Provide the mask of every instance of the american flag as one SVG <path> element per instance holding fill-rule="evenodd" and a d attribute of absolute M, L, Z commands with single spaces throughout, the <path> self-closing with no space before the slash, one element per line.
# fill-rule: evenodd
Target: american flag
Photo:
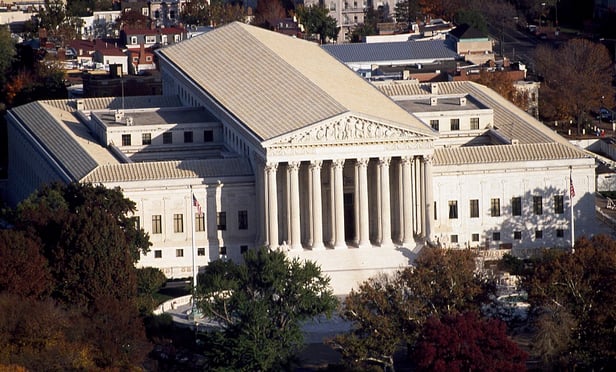
<path fill-rule="evenodd" d="M 573 183 L 571 176 L 570 177 L 570 196 L 571 198 L 575 197 L 575 191 Z"/>
<path fill-rule="evenodd" d="M 194 205 L 197 209 L 197 212 L 199 216 L 201 216 L 203 215 L 203 211 L 201 206 L 194 194 L 193 195 L 193 207 Z"/>

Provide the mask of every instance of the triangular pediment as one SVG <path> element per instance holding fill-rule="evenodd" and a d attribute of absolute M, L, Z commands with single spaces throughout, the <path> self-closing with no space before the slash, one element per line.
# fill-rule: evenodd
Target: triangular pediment
<path fill-rule="evenodd" d="M 347 144 L 356 144 L 382 142 L 417 141 L 432 140 L 436 137 L 430 135 L 392 124 L 355 115 L 343 115 L 323 122 L 299 129 L 295 131 L 270 140 L 263 143 L 264 147 L 268 147 L 272 146 L 276 147 L 280 146 L 334 144 L 342 145 Z"/>

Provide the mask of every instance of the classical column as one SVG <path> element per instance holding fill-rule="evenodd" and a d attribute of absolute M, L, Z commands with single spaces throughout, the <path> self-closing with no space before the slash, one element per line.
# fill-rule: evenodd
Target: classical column
<path fill-rule="evenodd" d="M 391 217 L 390 186 L 389 167 L 391 159 L 390 157 L 379 158 L 380 181 L 381 181 L 380 187 L 381 201 L 381 214 L 380 212 L 381 219 L 380 223 L 381 231 L 381 246 L 385 246 L 392 245 L 391 230 Z"/>
<path fill-rule="evenodd" d="M 415 186 L 414 190 L 415 210 L 414 208 L 415 216 L 414 220 L 415 222 L 415 231 L 418 236 L 422 236 L 423 232 L 423 227 L 424 221 L 422 212 L 424 209 L 422 206 L 422 186 L 424 183 L 421 176 L 422 174 L 421 168 L 422 169 L 420 158 L 416 156 L 413 163 L 412 168 L 414 168 L 414 179 L 413 183 Z"/>
<path fill-rule="evenodd" d="M 290 249 L 302 249 L 301 240 L 300 209 L 299 175 L 300 162 L 290 162 L 288 165 L 288 172 L 290 187 L 289 185 L 290 203 L 289 207 L 290 211 Z"/>
<path fill-rule="evenodd" d="M 268 240 L 270 249 L 278 248 L 279 244 L 278 235 L 278 216 L 277 193 L 277 171 L 278 163 L 267 163 L 265 170 L 267 175 L 268 197 Z"/>
<path fill-rule="evenodd" d="M 360 213 L 359 204 L 359 168 L 356 162 L 354 169 L 354 198 L 353 202 L 354 214 L 354 230 L 353 243 L 358 246 L 359 243 L 359 238 L 360 224 L 359 217 Z"/>
<path fill-rule="evenodd" d="M 412 181 L 412 171 L 411 167 L 412 161 L 412 157 L 402 157 L 401 161 L 402 167 L 402 179 L 401 202 L 403 210 L 403 219 L 401 228 L 403 232 L 403 244 L 406 246 L 410 245 L 413 241 L 413 213 L 412 190 L 413 186 Z"/>
<path fill-rule="evenodd" d="M 322 161 L 310 161 L 310 167 L 312 178 L 312 198 L 313 206 L 312 204 L 313 230 L 313 240 L 312 249 L 315 250 L 324 249 L 323 238 L 322 211 L 321 177 L 321 171 Z"/>
<path fill-rule="evenodd" d="M 334 215 L 335 224 L 334 235 L 334 249 L 346 248 L 345 235 L 344 206 L 343 174 L 343 170 L 345 161 L 344 159 L 338 159 L 333 161 L 334 173 L 334 180 L 333 184 L 335 208 Z"/>
<path fill-rule="evenodd" d="M 359 212 L 358 218 L 359 220 L 359 242 L 358 244 L 360 248 L 365 247 L 370 247 L 371 245 L 369 238 L 369 220 L 368 197 L 368 191 L 367 170 L 369 159 L 367 158 L 357 159 L 356 166 L 358 170 Z"/>
<path fill-rule="evenodd" d="M 433 213 L 433 201 L 432 178 L 432 163 L 433 159 L 431 154 L 423 157 L 424 164 L 424 168 L 425 210 L 425 236 L 428 241 L 432 241 L 432 227 L 434 218 Z"/>

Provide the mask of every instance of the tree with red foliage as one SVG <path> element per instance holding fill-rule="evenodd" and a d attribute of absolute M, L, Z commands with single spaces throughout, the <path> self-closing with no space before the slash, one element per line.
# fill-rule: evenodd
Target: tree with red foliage
<path fill-rule="evenodd" d="M 260 27 L 264 28 L 271 29 L 276 26 L 278 22 L 282 19 L 286 17 L 286 12 L 280 0 L 258 0 L 255 12 L 254 24 Z"/>
<path fill-rule="evenodd" d="M 454 372 L 459 371 L 486 371 L 490 370 L 519 372 L 526 369 L 527 354 L 515 343 L 507 337 L 504 322 L 494 319 L 480 319 L 476 313 L 468 312 L 458 315 L 429 318 L 424 327 L 419 341 L 414 351 L 415 360 L 419 370 L 442 371 Z"/>

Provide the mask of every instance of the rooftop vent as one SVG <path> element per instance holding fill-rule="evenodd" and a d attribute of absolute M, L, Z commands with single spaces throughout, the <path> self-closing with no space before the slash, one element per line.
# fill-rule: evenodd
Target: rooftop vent
<path fill-rule="evenodd" d="M 126 116 L 126 124 L 127 126 L 131 126 L 134 125 L 134 118 L 130 116 Z"/>
<path fill-rule="evenodd" d="M 84 100 L 80 99 L 79 99 L 77 100 L 76 101 L 76 109 L 79 111 L 83 111 L 85 107 L 85 103 Z"/>
<path fill-rule="evenodd" d="M 432 106 L 436 106 L 438 104 L 438 100 L 437 97 L 430 97 L 430 105 Z"/>
<path fill-rule="evenodd" d="M 120 110 L 117 110 L 115 113 L 115 122 L 117 123 L 121 123 L 123 118 L 124 118 L 124 111 Z"/>
<path fill-rule="evenodd" d="M 436 83 L 432 83 L 430 89 L 431 87 L 431 94 L 435 95 L 439 93 L 438 84 Z"/>
<path fill-rule="evenodd" d="M 519 140 L 517 139 L 512 139 L 511 142 L 512 145 L 517 145 L 519 144 Z"/>
<path fill-rule="evenodd" d="M 465 97 L 461 97 L 460 96 L 459 101 L 460 106 L 465 106 L 467 102 L 467 98 Z"/>

